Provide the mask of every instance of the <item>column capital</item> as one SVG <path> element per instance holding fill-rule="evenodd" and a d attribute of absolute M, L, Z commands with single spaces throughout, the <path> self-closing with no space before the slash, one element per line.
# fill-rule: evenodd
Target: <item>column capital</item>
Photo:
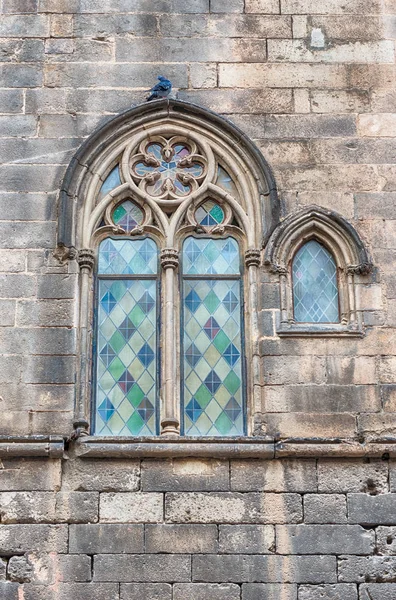
<path fill-rule="evenodd" d="M 93 250 L 85 248 L 86 249 L 80 249 L 78 253 L 77 261 L 81 270 L 87 270 L 88 272 L 92 272 L 95 262 L 95 255 Z"/>
<path fill-rule="evenodd" d="M 179 266 L 179 254 L 177 250 L 173 248 L 164 248 L 161 252 L 160 256 L 161 264 L 162 268 L 166 269 L 170 268 L 175 269 Z"/>
<path fill-rule="evenodd" d="M 248 249 L 245 254 L 245 264 L 247 267 L 254 266 L 259 267 L 261 262 L 261 253 L 259 249 Z"/>

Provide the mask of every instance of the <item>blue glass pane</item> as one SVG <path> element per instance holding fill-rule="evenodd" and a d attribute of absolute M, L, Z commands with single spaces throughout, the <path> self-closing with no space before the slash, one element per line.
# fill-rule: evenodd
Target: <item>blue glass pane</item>
<path fill-rule="evenodd" d="M 98 274 L 126 274 L 130 275 L 143 274 L 157 274 L 157 247 L 154 241 L 148 238 L 140 240 L 111 239 L 107 238 L 100 244 L 99 255 Z"/>
<path fill-rule="evenodd" d="M 98 197 L 98 201 L 105 197 L 108 193 L 117 187 L 122 183 L 120 178 L 120 174 L 118 164 L 109 174 L 102 185 Z"/>
<path fill-rule="evenodd" d="M 223 189 L 233 196 L 234 198 L 238 198 L 238 192 L 235 184 L 233 180 L 229 174 L 224 168 L 219 165 L 218 167 L 218 171 L 217 175 L 216 184 Z"/>
<path fill-rule="evenodd" d="M 183 292 L 184 314 L 183 350 L 184 362 L 184 430 L 186 435 L 195 436 L 235 436 L 244 434 L 242 362 L 242 345 L 240 306 L 240 280 L 199 280 L 185 280 Z"/>
<path fill-rule="evenodd" d="M 189 237 L 185 241 L 183 247 L 183 270 L 184 274 L 194 274 L 198 275 L 213 274 L 240 274 L 240 264 L 238 243 L 235 239 L 230 237 L 223 239 L 210 239 Z"/>
<path fill-rule="evenodd" d="M 97 345 L 98 349 L 97 366 L 95 433 L 99 435 L 156 435 L 156 400 L 157 396 L 156 381 L 157 357 L 156 290 L 156 280 L 99 280 L 99 296 Z"/>
<path fill-rule="evenodd" d="M 336 267 L 333 257 L 324 247 L 315 240 L 311 240 L 300 248 L 293 259 L 293 286 L 294 308 L 294 317 L 297 322 L 326 323 L 339 321 L 338 289 Z"/>
<path fill-rule="evenodd" d="M 210 200 L 205 202 L 196 210 L 195 215 L 196 220 L 198 224 L 207 227 L 213 227 L 222 223 L 225 217 L 223 209 L 216 203 Z"/>

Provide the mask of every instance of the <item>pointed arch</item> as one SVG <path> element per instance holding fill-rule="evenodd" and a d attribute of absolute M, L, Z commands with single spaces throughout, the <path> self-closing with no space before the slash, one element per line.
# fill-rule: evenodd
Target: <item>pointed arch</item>
<path fill-rule="evenodd" d="M 273 232 L 266 247 L 264 261 L 274 273 L 279 273 L 280 281 L 281 317 L 278 333 L 282 335 L 291 335 L 318 334 L 322 335 L 343 334 L 361 334 L 363 325 L 360 314 L 356 311 L 355 275 L 367 275 L 372 267 L 371 260 L 360 236 L 350 223 L 339 214 L 316 206 L 310 206 L 300 211 L 289 215 Z M 325 248 L 333 258 L 337 269 L 340 316 L 339 323 L 330 324 L 324 323 L 296 323 L 293 307 L 294 306 L 292 272 L 292 264 L 298 250 L 311 240 L 315 240 Z"/>

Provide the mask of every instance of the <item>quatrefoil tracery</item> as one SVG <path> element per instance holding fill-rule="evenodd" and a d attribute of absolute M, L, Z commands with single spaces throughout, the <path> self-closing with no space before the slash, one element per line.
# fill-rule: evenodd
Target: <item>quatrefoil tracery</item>
<path fill-rule="evenodd" d="M 198 189 L 207 175 L 207 159 L 201 154 L 194 141 L 187 142 L 178 136 L 167 139 L 160 136 L 144 141 L 140 144 L 139 152 L 130 158 L 130 173 L 136 184 L 150 196 L 157 199 L 180 200 Z"/>

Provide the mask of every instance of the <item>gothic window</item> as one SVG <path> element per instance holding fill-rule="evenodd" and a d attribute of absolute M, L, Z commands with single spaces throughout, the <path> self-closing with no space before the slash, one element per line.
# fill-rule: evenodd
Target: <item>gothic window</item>
<path fill-rule="evenodd" d="M 358 309 L 356 299 L 356 278 L 369 272 L 371 264 L 364 246 L 357 233 L 349 223 L 339 215 L 315 206 L 307 208 L 286 218 L 274 231 L 266 247 L 265 262 L 279 276 L 280 292 L 280 316 L 277 331 L 279 335 L 290 335 L 294 336 L 307 335 L 362 335 L 363 325 L 361 313 Z"/>
<path fill-rule="evenodd" d="M 255 432 L 255 421 L 263 412 L 262 385 L 257 305 L 258 291 L 258 272 L 263 238 L 274 228 L 278 212 L 275 187 L 264 159 L 243 134 L 215 115 L 177 101 L 165 101 L 130 111 L 108 124 L 93 137 L 72 164 L 63 189 L 59 248 L 77 246 L 80 271 L 80 340 L 75 427 L 99 436 L 126 438 L 159 435 L 213 438 L 223 436 L 238 437 Z M 76 225 L 72 235 L 67 231 L 70 221 Z"/>

